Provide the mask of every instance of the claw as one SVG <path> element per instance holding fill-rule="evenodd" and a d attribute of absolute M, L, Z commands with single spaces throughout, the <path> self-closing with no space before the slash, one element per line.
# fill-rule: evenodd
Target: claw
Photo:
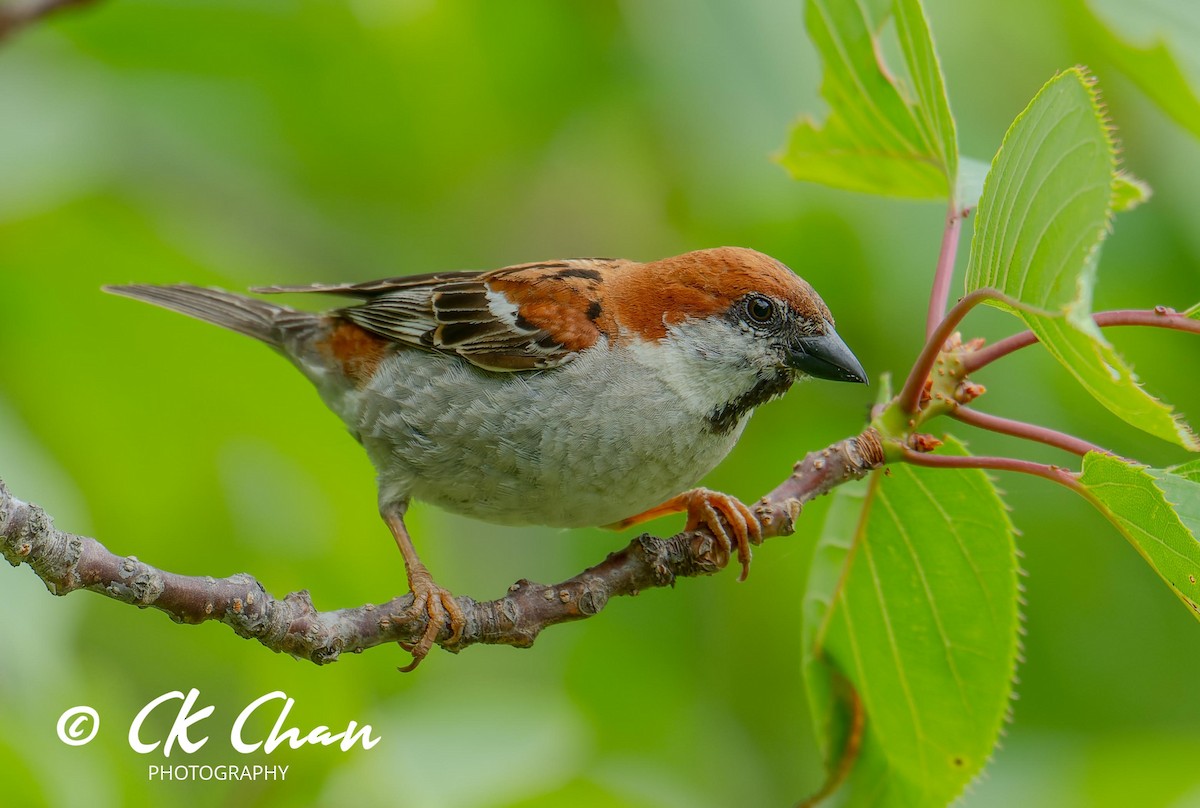
<path fill-rule="evenodd" d="M 685 493 L 688 515 L 685 530 L 693 530 L 703 524 L 731 551 L 736 543 L 738 561 L 742 568 L 738 580 L 743 581 L 747 579 L 752 555 L 749 544 L 759 544 L 762 540 L 761 525 L 751 510 L 738 499 L 719 492 L 699 488 Z"/>
<path fill-rule="evenodd" d="M 424 632 L 419 641 L 413 644 L 401 643 L 401 647 L 413 654 L 413 661 L 406 666 L 398 669 L 402 672 L 409 672 L 415 669 L 431 650 L 442 627 L 450 620 L 451 635 L 444 644 L 451 647 L 461 639 L 465 625 L 465 616 L 451 593 L 434 582 L 426 569 L 422 567 L 411 571 L 410 578 L 410 587 L 415 597 L 409 613 L 413 618 L 425 613 L 429 618 Z"/>
<path fill-rule="evenodd" d="M 744 581 L 748 574 L 751 558 L 750 544 L 760 544 L 762 540 L 761 524 L 753 512 L 744 504 L 734 497 L 704 488 L 697 488 L 683 493 L 646 512 L 628 518 L 609 527 L 621 529 L 658 517 L 687 510 L 686 530 L 691 531 L 702 525 L 709 529 L 729 554 L 736 544 L 738 560 L 742 567 L 738 581 Z"/>

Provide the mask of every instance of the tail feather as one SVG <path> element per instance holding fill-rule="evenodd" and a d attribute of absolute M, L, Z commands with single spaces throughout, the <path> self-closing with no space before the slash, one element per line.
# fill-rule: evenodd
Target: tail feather
<path fill-rule="evenodd" d="M 277 349 L 284 348 L 285 334 L 289 327 L 304 323 L 311 324 L 318 318 L 314 315 L 217 289 L 199 287 L 187 284 L 167 285 L 134 284 L 105 286 L 103 291 L 140 300 L 202 320 L 259 340 Z"/>

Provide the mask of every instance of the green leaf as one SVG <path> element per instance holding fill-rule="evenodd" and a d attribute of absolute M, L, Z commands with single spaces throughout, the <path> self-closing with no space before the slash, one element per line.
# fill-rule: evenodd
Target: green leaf
<path fill-rule="evenodd" d="M 992 287 L 1034 307 L 1056 313 L 1075 307 L 1090 295 L 1087 259 L 1101 241 L 1108 221 L 1115 160 L 1111 139 L 1099 111 L 1089 78 L 1078 69 L 1070 69 L 1048 82 L 1010 127 L 985 182 L 976 223 L 967 275 L 967 291 Z"/>
<path fill-rule="evenodd" d="M 1113 456 L 1091 452 L 1085 456 L 1080 481 L 1088 498 L 1116 526 L 1196 617 L 1200 620 L 1200 460 L 1170 470 L 1148 468 Z"/>
<path fill-rule="evenodd" d="M 1153 193 L 1148 183 L 1124 171 L 1120 171 L 1115 175 L 1113 188 L 1112 207 L 1115 212 L 1125 212 L 1131 210 L 1149 199 Z"/>
<path fill-rule="evenodd" d="M 926 133 L 929 147 L 949 181 L 948 193 L 953 194 L 958 173 L 957 137 L 954 119 L 950 111 L 942 70 L 933 44 L 932 33 L 919 0 L 895 0 L 893 10 L 898 36 L 908 72 L 916 92 L 917 104 L 914 110 L 918 125 Z"/>
<path fill-rule="evenodd" d="M 1200 319 L 1200 303 L 1196 303 L 1182 314 L 1190 319 Z"/>
<path fill-rule="evenodd" d="M 1004 504 L 983 471 L 934 469 L 899 464 L 863 483 L 839 487 L 815 554 L 806 595 L 803 635 L 806 682 L 830 781 L 819 798 L 836 791 L 843 806 L 943 805 L 954 799 L 987 763 L 1007 713 L 1018 648 L 1018 569 L 1013 533 Z M 960 444 L 948 438 L 943 453 L 966 454 Z"/>
<path fill-rule="evenodd" d="M 1183 464 L 1167 469 L 1169 473 L 1200 484 L 1200 459 Z"/>
<path fill-rule="evenodd" d="M 1192 450 L 1198 449 L 1196 437 L 1182 420 L 1171 412 L 1171 408 L 1145 392 L 1131 368 L 1104 338 L 1099 328 L 1090 320 L 1079 323 L 1061 318 L 1026 315 L 1024 319 L 1050 353 L 1072 372 L 1088 393 L 1129 423 Z"/>
<path fill-rule="evenodd" d="M 832 109 L 823 125 L 804 118 L 795 126 L 780 161 L 795 178 L 868 193 L 919 198 L 946 198 L 955 191 L 958 155 L 954 123 L 947 100 L 942 73 L 919 0 L 896 0 L 892 5 L 907 74 L 911 77 L 912 90 L 895 79 L 882 63 L 879 39 L 885 4 L 864 5 L 852 0 L 807 0 L 805 22 L 825 68 L 820 92 Z"/>
<path fill-rule="evenodd" d="M 1051 354 L 1105 407 L 1132 425 L 1189 449 L 1200 449 L 1196 436 L 1166 405 L 1143 390 L 1129 365 L 1111 347 L 1091 318 L 1091 302 L 1100 250 L 1109 223 L 1114 196 L 1128 200 L 1133 191 L 1115 184 L 1115 153 L 1108 126 L 1101 112 L 1091 80 L 1078 68 L 1063 72 L 1047 83 L 1011 126 L 993 163 L 980 201 L 967 273 L 967 291 L 994 287 L 1016 301 L 1012 309 L 1028 324 Z"/>
<path fill-rule="evenodd" d="M 1109 58 L 1165 112 L 1193 134 L 1200 137 L 1200 98 L 1194 89 L 1200 85 L 1200 53 L 1195 45 L 1200 35 L 1200 5 L 1193 0 L 1088 0 L 1076 18 L 1091 38 L 1102 46 Z"/>

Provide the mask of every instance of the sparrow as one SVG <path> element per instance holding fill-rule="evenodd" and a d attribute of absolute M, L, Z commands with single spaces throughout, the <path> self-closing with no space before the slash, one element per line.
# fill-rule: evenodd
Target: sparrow
<path fill-rule="evenodd" d="M 108 285 L 106 291 L 158 305 L 257 339 L 285 356 L 307 377 L 364 448 L 377 471 L 379 510 L 403 556 L 415 613 L 429 615 L 426 632 L 411 648 L 413 669 L 424 659 L 448 620 L 450 648 L 460 640 L 466 619 L 450 592 L 436 584 L 415 550 L 403 518 L 412 499 L 421 500 L 463 515 L 497 523 L 575 527 L 599 525 L 622 528 L 663 515 L 687 511 L 686 530 L 705 525 L 731 554 L 736 545 L 744 579 L 750 563 L 750 544 L 761 542 L 761 527 L 753 511 L 733 497 L 693 486 L 731 451 L 755 408 L 780 396 L 805 376 L 865 384 L 867 374 L 834 328 L 834 318 L 816 291 L 780 261 L 750 249 L 724 246 L 649 262 L 591 258 L 523 264 L 486 271 L 453 271 L 358 283 L 255 287 L 257 293 L 317 293 L 354 298 L 354 304 L 316 314 L 216 289 L 184 285 Z"/>

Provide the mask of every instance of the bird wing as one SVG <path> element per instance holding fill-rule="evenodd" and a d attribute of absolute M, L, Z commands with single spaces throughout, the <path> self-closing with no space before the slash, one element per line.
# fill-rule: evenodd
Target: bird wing
<path fill-rule="evenodd" d="M 509 372 L 552 368 L 571 360 L 581 350 L 591 347 L 600 337 L 602 279 L 605 272 L 625 262 L 612 259 L 575 259 L 513 266 L 484 272 L 469 271 L 437 273 L 350 284 L 257 287 L 253 291 L 265 293 L 326 293 L 362 298 L 364 302 L 333 312 L 369 332 L 399 344 L 456 355 L 485 370 Z"/>

